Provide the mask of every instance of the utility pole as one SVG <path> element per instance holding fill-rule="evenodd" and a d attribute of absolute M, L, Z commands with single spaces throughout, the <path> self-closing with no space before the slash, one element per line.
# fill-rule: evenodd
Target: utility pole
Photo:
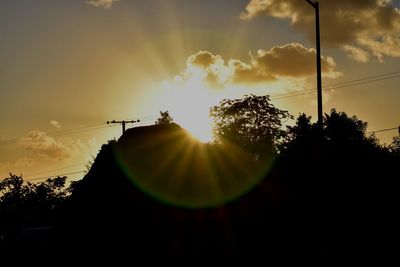
<path fill-rule="evenodd" d="M 111 121 L 107 121 L 107 124 L 113 124 L 118 123 L 122 125 L 122 134 L 124 134 L 126 130 L 125 124 L 126 125 L 128 123 L 135 123 L 140 122 L 140 120 L 136 120 L 124 121 L 126 120 L 118 121 L 113 120 Z"/>
<path fill-rule="evenodd" d="M 306 0 L 315 10 L 316 35 L 316 42 L 317 64 L 317 90 L 318 120 L 318 124 L 321 129 L 322 129 L 323 118 L 322 99 L 322 88 L 321 67 L 321 62 L 320 41 L 320 33 L 319 12 L 319 2 L 310 0 Z"/>

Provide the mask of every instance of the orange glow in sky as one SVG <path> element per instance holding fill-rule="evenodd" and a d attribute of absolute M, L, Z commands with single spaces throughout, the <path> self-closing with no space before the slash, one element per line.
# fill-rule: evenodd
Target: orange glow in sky
<path fill-rule="evenodd" d="M 0 105 L 0 176 L 5 177 L 11 172 L 32 178 L 86 170 L 85 165 L 95 157 L 102 144 L 121 135 L 121 126 L 106 126 L 107 120 L 130 120 L 141 119 L 140 123 L 128 127 L 153 124 L 161 111 L 169 111 L 174 120 L 202 142 L 210 142 L 212 135 L 212 121 L 209 115 L 209 108 L 225 98 L 239 98 L 246 94 L 266 95 L 300 94 L 294 97 L 272 99 L 272 104 L 296 116 L 303 112 L 316 119 L 315 94 L 306 90 L 315 88 L 315 40 L 312 8 L 304 1 L 304 7 L 299 7 L 301 1 L 285 1 L 285 6 L 278 0 L 204 1 L 190 0 L 108 1 L 98 5 L 88 4 L 87 1 L 45 0 L 41 1 L 1 1 L 0 6 L 0 86 L 1 90 Z M 331 84 L 343 84 L 347 86 L 324 92 L 324 113 L 333 108 L 368 122 L 368 131 L 398 127 L 400 111 L 398 90 L 400 65 L 400 24 L 399 1 L 370 1 L 356 9 L 358 0 L 340 1 L 321 1 L 322 65 L 324 88 Z M 376 134 L 382 143 L 390 143 L 397 131 Z M 374 80 L 375 75 L 398 73 Z M 80 173 L 71 175 L 72 180 L 83 177 Z M 363 81 L 359 85 L 348 81 Z M 391 14 L 384 19 L 380 14 Z"/>

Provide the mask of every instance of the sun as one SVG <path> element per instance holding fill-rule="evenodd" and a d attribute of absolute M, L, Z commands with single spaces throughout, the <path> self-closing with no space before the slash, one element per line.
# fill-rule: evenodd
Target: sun
<path fill-rule="evenodd" d="M 203 81 L 201 77 L 201 72 L 197 75 L 192 77 L 192 78 L 182 82 L 175 82 L 168 84 L 163 84 L 162 87 L 164 94 L 162 98 L 162 101 L 166 106 L 172 116 L 174 121 L 189 132 L 191 136 L 201 142 L 206 143 L 212 141 L 213 135 L 213 121 L 209 114 L 209 109 L 218 103 L 218 99 L 215 90 L 210 89 Z"/>
<path fill-rule="evenodd" d="M 201 118 L 201 117 L 196 120 L 192 120 L 185 122 L 181 122 L 181 126 L 189 132 L 192 137 L 203 143 L 207 143 L 211 142 L 213 138 L 212 129 L 212 122 L 207 119 Z"/>
<path fill-rule="evenodd" d="M 171 111 L 173 115 L 174 121 L 189 132 L 191 136 L 201 142 L 206 143 L 212 141 L 213 135 L 212 131 L 213 125 L 213 121 L 209 114 L 209 103 L 208 98 L 191 99 L 188 102 L 188 97 L 181 100 L 177 99 Z"/>

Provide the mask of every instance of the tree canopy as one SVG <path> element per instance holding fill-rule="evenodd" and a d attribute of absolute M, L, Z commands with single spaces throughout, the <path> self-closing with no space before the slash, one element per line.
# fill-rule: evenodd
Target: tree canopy
<path fill-rule="evenodd" d="M 218 105 L 211 108 L 210 113 L 214 120 L 215 125 L 214 132 L 216 136 L 216 141 L 221 143 L 228 142 L 233 143 L 242 147 L 251 153 L 259 156 L 266 151 L 275 150 L 277 145 L 281 142 L 285 135 L 285 131 L 282 126 L 282 123 L 293 117 L 286 111 L 280 110 L 270 103 L 269 96 L 246 95 L 244 98 L 231 100 L 227 99 L 222 100 Z"/>
<path fill-rule="evenodd" d="M 160 116 L 155 122 L 155 124 L 169 124 L 173 122 L 173 117 L 170 115 L 168 110 L 163 112 L 161 110 L 160 112 Z"/>

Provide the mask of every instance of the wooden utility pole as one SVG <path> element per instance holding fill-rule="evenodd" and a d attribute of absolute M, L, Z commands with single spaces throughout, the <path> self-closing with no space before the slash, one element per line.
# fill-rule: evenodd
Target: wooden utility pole
<path fill-rule="evenodd" d="M 140 122 L 140 120 L 136 120 L 124 121 L 126 120 L 118 121 L 113 120 L 111 121 L 107 121 L 107 124 L 113 124 L 118 123 L 122 125 L 122 134 L 124 134 L 126 130 L 125 124 L 126 125 L 128 123 L 135 123 Z"/>
<path fill-rule="evenodd" d="M 322 129 L 323 118 L 322 97 L 322 88 L 321 67 L 321 62 L 320 41 L 320 33 L 319 12 L 319 2 L 316 1 L 306 0 L 315 10 L 316 35 L 316 40 L 317 72 L 317 90 L 318 120 L 318 124 Z"/>

